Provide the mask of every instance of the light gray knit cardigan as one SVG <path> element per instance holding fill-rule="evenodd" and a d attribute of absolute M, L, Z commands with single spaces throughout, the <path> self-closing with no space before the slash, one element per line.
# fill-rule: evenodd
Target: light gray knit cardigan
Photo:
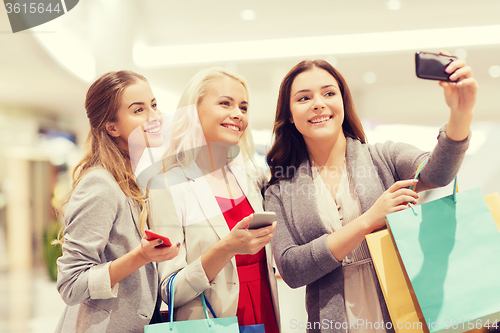
<path fill-rule="evenodd" d="M 345 329 L 338 329 L 340 324 L 346 322 L 342 265 L 332 254 L 327 243 L 328 232 L 320 218 L 314 196 L 315 191 L 309 161 L 304 161 L 293 178 L 280 181 L 267 189 L 265 193 L 265 210 L 276 212 L 278 224 L 272 240 L 272 248 L 278 269 L 283 279 L 290 287 L 295 288 L 306 285 L 306 306 L 309 324 L 312 328 L 307 332 L 345 332 Z M 366 212 L 371 207 L 384 191 L 397 181 L 412 178 L 421 162 L 429 157 L 419 176 L 419 185 L 429 189 L 447 185 L 453 180 L 458 171 L 471 137 L 457 143 L 446 137 L 444 125 L 440 130 L 437 144 L 432 152 L 424 152 L 409 144 L 389 142 L 373 145 L 363 144 L 358 140 L 347 138 L 346 158 L 348 170 L 360 202 L 362 213 Z M 377 279 L 377 288 L 385 323 L 391 320 Z M 281 323 L 286 327 L 289 323 Z"/>

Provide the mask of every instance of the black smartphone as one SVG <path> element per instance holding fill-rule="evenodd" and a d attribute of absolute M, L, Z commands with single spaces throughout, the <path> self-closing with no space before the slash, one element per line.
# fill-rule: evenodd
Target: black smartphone
<path fill-rule="evenodd" d="M 449 56 L 438 54 L 426 52 L 417 52 L 415 55 L 415 59 L 416 73 L 417 77 L 423 79 L 445 81 L 452 82 L 456 82 L 457 80 L 453 81 L 448 78 L 454 73 L 449 74 L 445 72 L 446 67 L 452 62 L 458 58 L 454 56 Z"/>

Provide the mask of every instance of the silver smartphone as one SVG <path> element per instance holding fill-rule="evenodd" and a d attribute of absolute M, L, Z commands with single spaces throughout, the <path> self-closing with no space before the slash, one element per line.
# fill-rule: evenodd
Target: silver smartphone
<path fill-rule="evenodd" d="M 248 229 L 257 229 L 271 225 L 275 220 L 276 222 L 276 213 L 272 212 L 255 212 L 253 218 L 253 220 L 248 227 Z"/>

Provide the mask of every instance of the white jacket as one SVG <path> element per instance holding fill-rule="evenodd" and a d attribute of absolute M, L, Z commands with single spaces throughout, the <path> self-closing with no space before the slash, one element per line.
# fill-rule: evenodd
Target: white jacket
<path fill-rule="evenodd" d="M 190 167 L 177 167 L 152 179 L 149 183 L 149 222 L 152 230 L 170 238 L 173 244 L 181 242 L 179 254 L 175 259 L 159 264 L 162 299 L 167 302 L 167 292 L 166 287 L 169 277 L 178 271 L 174 284 L 175 306 L 174 316 L 176 320 L 203 319 L 204 315 L 202 304 L 199 295 L 203 291 L 218 317 L 236 316 L 239 292 L 239 282 L 236 264 L 234 256 L 213 281 L 209 282 L 201 263 L 201 256 L 211 248 L 222 238 L 229 234 L 230 230 L 209 185 L 194 162 Z M 265 180 L 262 172 L 258 173 L 254 168 L 247 168 L 239 157 L 228 165 L 247 199 L 255 212 L 263 211 L 263 199 L 259 190 Z M 277 284 L 272 264 L 272 254 L 269 244 L 265 247 L 272 299 L 278 327 L 280 327 Z"/>

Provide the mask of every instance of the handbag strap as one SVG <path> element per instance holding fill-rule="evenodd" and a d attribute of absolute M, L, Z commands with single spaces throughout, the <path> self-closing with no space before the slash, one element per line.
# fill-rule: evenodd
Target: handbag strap
<path fill-rule="evenodd" d="M 177 272 L 169 277 L 167 284 L 167 298 L 168 304 L 169 318 L 169 322 L 173 322 L 174 302 L 174 294 L 173 283 L 174 279 L 177 274 Z"/>
<path fill-rule="evenodd" d="M 168 302 L 169 318 L 169 322 L 173 323 L 174 301 L 174 279 L 177 274 L 177 272 L 169 277 L 169 279 L 167 283 L 167 296 Z M 202 292 L 200 295 L 202 302 L 204 312 L 206 320 L 207 319 L 209 319 L 207 308 L 207 306 L 213 316 L 213 318 L 217 318 L 214 311 L 212 307 Z M 210 328 L 211 324 L 209 324 Z"/>

